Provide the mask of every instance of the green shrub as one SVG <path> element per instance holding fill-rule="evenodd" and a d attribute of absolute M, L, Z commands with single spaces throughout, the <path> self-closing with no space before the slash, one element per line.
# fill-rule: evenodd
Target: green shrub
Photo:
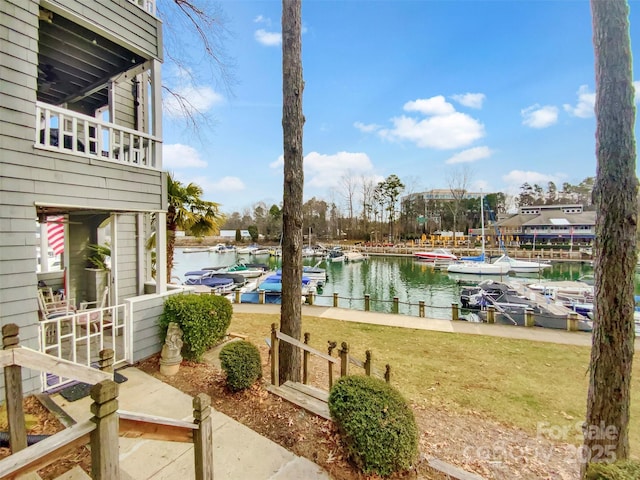
<path fill-rule="evenodd" d="M 160 318 L 161 336 L 164 340 L 169 322 L 176 322 L 183 331 L 183 343 L 182 354 L 186 359 L 199 360 L 206 351 L 221 341 L 224 337 L 230 324 L 233 311 L 230 301 L 224 297 L 213 295 L 173 295 L 165 300 L 163 313 Z"/>
<path fill-rule="evenodd" d="M 329 410 L 340 431 L 350 456 L 364 473 L 376 473 L 383 476 L 410 468 L 418 454 L 418 431 L 413 413 L 406 401 L 398 391 L 384 382 L 375 378 L 362 376 L 347 376 L 339 379 L 332 387 L 329 398 Z"/>
<path fill-rule="evenodd" d="M 227 384 L 230 390 L 237 391 L 245 389 L 251 386 L 256 380 L 262 376 L 261 361 L 260 354 L 258 348 L 250 342 L 244 341 L 235 341 L 228 344 L 221 349 L 219 356 L 222 368 L 225 372 L 227 376 Z"/>
<path fill-rule="evenodd" d="M 640 478 L 640 462 L 632 461 L 621 461 L 610 464 L 602 463 L 593 463 L 588 465 L 586 477 L 587 480 L 636 480 Z"/>

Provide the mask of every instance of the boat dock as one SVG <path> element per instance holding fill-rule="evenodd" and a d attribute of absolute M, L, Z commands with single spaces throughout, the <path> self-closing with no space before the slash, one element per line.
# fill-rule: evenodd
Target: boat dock
<path fill-rule="evenodd" d="M 515 282 L 506 282 L 509 286 L 515 290 L 521 295 L 535 302 L 539 305 L 543 305 L 546 310 L 555 315 L 562 316 L 566 316 L 571 313 L 575 313 L 573 310 L 560 303 L 554 301 L 539 292 L 532 289 L 520 282 Z"/>

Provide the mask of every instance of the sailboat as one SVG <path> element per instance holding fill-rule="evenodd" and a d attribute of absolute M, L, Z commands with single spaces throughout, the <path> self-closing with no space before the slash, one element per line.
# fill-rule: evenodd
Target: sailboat
<path fill-rule="evenodd" d="M 503 275 L 508 273 L 511 267 L 509 263 L 499 262 L 501 263 L 486 263 L 485 258 L 485 246 L 484 223 L 484 202 L 482 194 L 480 199 L 481 205 L 481 238 L 482 252 L 478 260 L 472 260 L 470 259 L 450 264 L 447 268 L 447 272 L 451 273 L 480 275 Z"/>

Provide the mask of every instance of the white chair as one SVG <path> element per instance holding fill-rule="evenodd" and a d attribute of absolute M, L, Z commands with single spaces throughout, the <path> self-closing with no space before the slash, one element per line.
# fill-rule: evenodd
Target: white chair
<path fill-rule="evenodd" d="M 99 300 L 81 302 L 79 310 L 77 311 L 76 324 L 77 325 L 84 328 L 91 328 L 94 332 L 98 332 L 102 326 L 103 328 L 107 328 L 112 325 L 111 315 L 109 311 L 105 310 L 108 305 L 108 300 L 109 288 L 105 287 Z"/>

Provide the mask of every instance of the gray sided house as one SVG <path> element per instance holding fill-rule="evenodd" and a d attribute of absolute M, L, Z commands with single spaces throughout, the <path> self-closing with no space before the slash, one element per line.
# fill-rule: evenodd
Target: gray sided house
<path fill-rule="evenodd" d="M 160 350 L 157 322 L 167 292 L 165 227 L 167 204 L 167 178 L 162 169 L 161 85 L 162 29 L 153 0 L 0 0 L 0 280 L 0 318 L 2 325 L 13 323 L 19 325 L 21 345 L 79 363 L 94 363 L 99 348 L 114 348 L 117 363 L 131 363 Z M 41 391 L 65 381 L 26 370 L 23 374 L 25 392 Z M 157 284 L 152 284 L 152 256 L 145 244 L 152 232 L 152 218 L 157 219 Z M 100 268 L 88 261 L 96 244 L 110 248 L 110 262 Z M 53 299 L 67 306 L 63 314 L 53 314 Z M 54 249 L 50 250 L 54 228 L 63 235 Z M 59 265 L 48 265 L 48 256 L 59 260 Z"/>

